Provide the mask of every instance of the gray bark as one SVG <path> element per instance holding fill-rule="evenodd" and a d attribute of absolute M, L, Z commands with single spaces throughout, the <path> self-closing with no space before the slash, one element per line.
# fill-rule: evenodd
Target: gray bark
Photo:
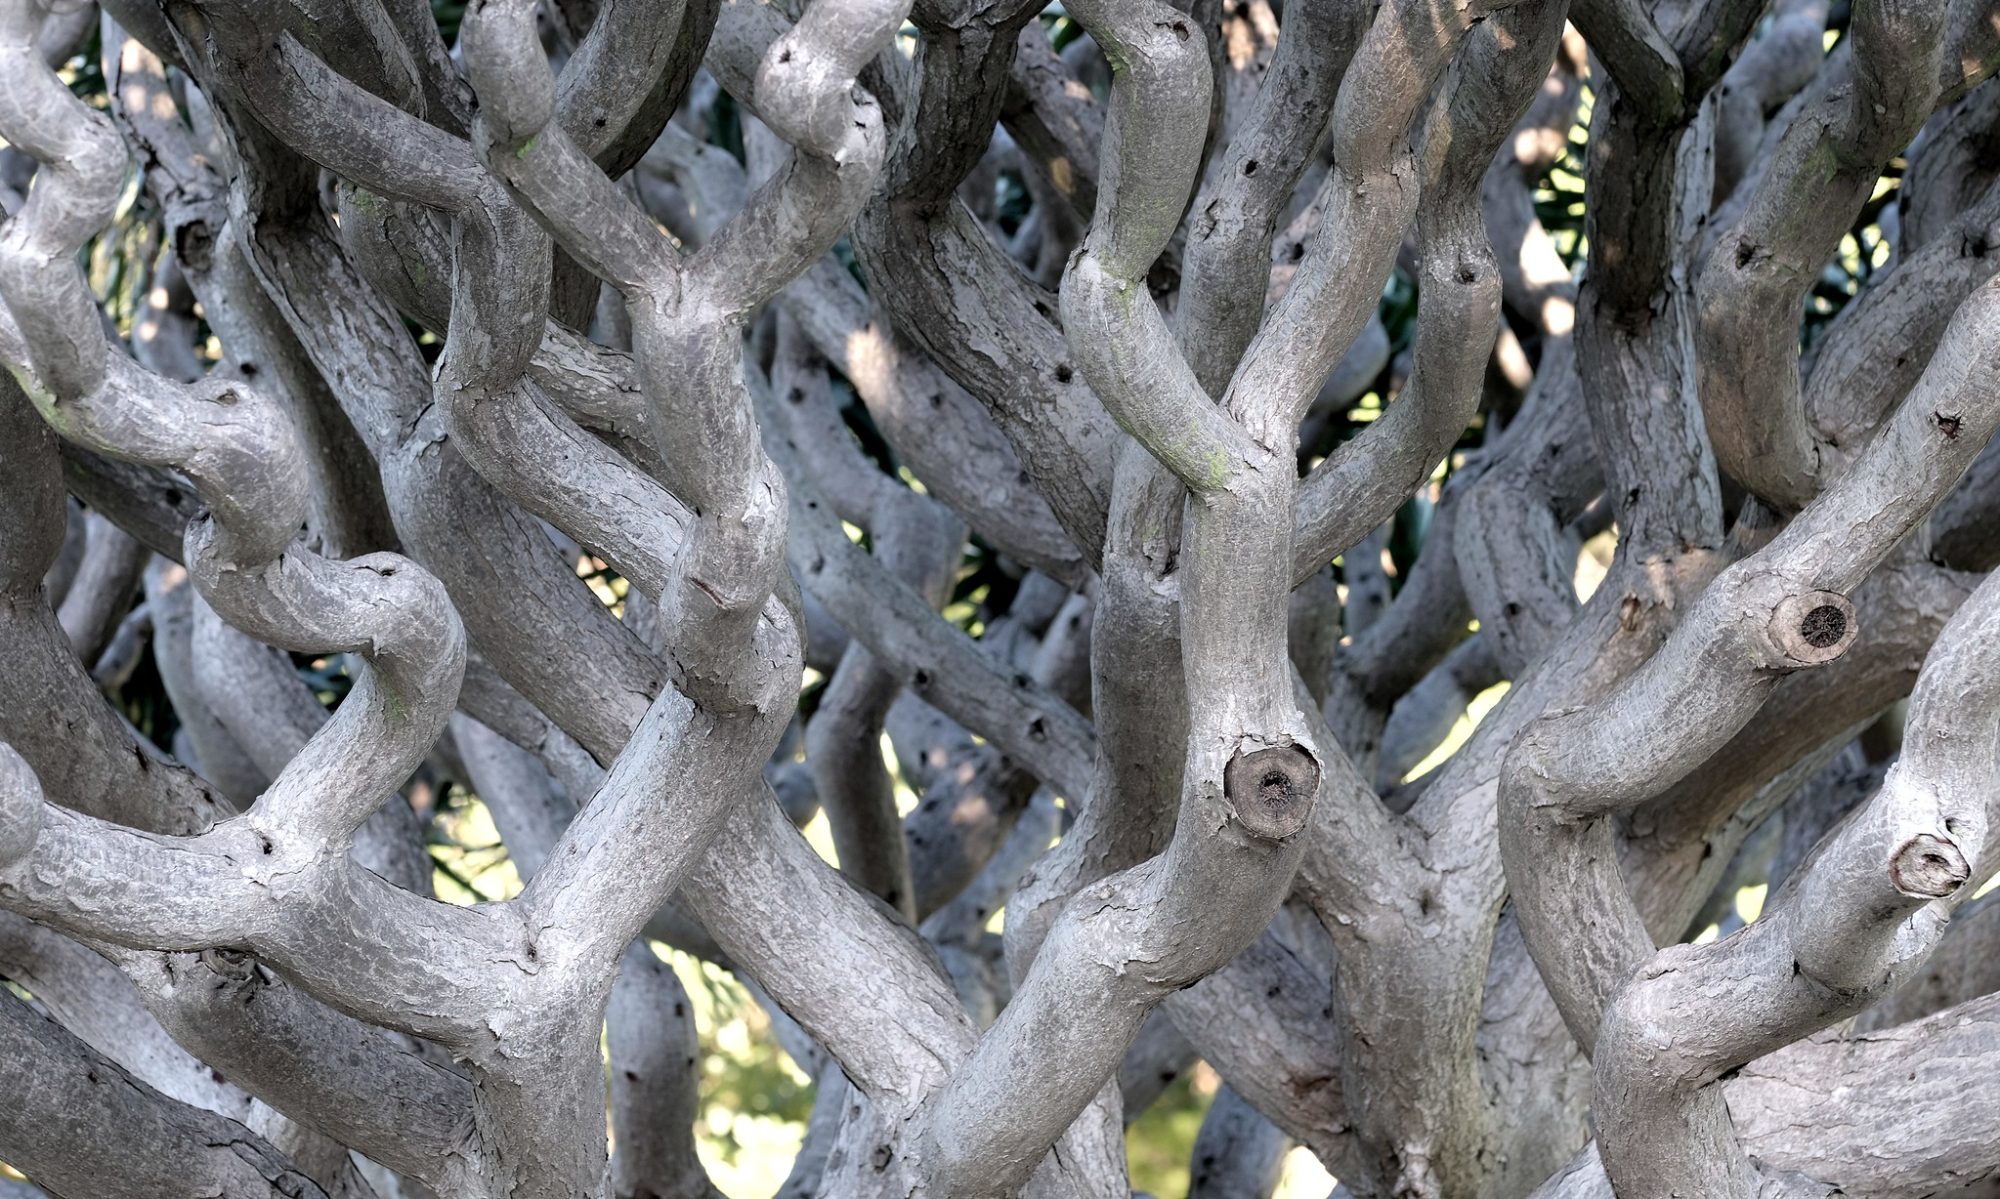
<path fill-rule="evenodd" d="M 2000 1169 L 1992 1099 L 2000 906 L 1966 901 L 1997 874 L 2000 663 L 2000 253 L 2000 12 L 1987 0 L 1329 0 L 796 0 L 492 0 L 466 8 L 453 46 L 416 0 L 0 0 L 0 975 L 34 999 L 0 998 L 0 1158 L 48 1195 L 712 1196 L 694 1147 L 699 1041 L 661 941 L 738 973 L 817 1090 L 788 1197 L 1126 1199 L 1124 1129 L 1198 1059 L 1223 1077 L 1192 1158 L 1192 1195 L 1266 1196 L 1295 1144 L 1368 1199 L 1991 1194 Z M 433 895 L 426 829 L 446 780 L 484 800 L 524 886 L 505 901 L 458 906 Z M 1424 778 L 1408 778 L 1497 683 L 1506 697 Z M 1577 594 L 1580 545 L 1608 531 L 1616 553 L 1592 596 Z M 823 812 L 837 869 L 798 830 Z M 1763 884 L 1765 912 L 1735 920 L 1737 890 Z M 316 692 L 296 660 L 341 674 Z"/>

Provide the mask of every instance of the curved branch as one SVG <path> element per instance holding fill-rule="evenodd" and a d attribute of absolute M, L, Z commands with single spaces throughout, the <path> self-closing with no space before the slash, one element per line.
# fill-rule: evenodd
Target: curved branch
<path fill-rule="evenodd" d="M 1598 1153 L 1621 1195 L 1705 1194 L 1747 1196 L 1757 1193 L 1750 1158 L 1733 1131 L 1721 1088 L 1713 1085 L 1725 1072 L 1863 1009 L 1913 973 L 1941 938 L 1953 898 L 1970 882 L 1988 836 L 1990 784 L 2000 755 L 2000 649 L 2000 582 L 1989 582 L 1977 590 L 1940 634 L 1912 698 L 1905 750 L 1872 800 L 1828 836 L 1766 917 L 1720 943 L 1667 949 L 1616 995 L 1605 1014 L 1596 1056 Z"/>
<path fill-rule="evenodd" d="M 19 1086 L 0 1115 L 0 1148 L 11 1162 L 57 1194 L 126 1193 L 185 1199 L 217 1195 L 295 1199 L 325 1199 L 325 1191 L 268 1145 L 235 1121 L 173 1101 L 142 1083 L 12 995 L 0 991 L 0 1041 Z M 124 1151 L 108 1155 L 98 1151 L 106 1144 L 118 1144 Z"/>
<path fill-rule="evenodd" d="M 826 505 L 803 493 L 794 501 L 795 567 L 802 581 L 854 637 L 907 678 L 913 692 L 962 725 L 987 738 L 1063 795 L 1085 795 L 1096 736 L 1077 712 L 1027 675 L 1010 673 L 965 634 L 943 620 L 927 602 L 849 540 Z"/>
<path fill-rule="evenodd" d="M 1947 52 L 1945 7 L 1879 0 L 1856 5 L 1845 70 L 1830 66 L 1775 148 L 1773 162 L 1756 180 L 1737 219 L 1717 238 L 1696 279 L 1701 302 L 1695 330 L 1696 363 L 1703 407 L 1721 469 L 1760 496 L 1787 511 L 1803 506 L 1833 473 L 1804 414 L 1798 367 L 1796 313 L 1807 290 L 1874 188 L 1882 162 L 1903 146 L 1922 124 L 1938 97 L 1939 64 Z"/>
<path fill-rule="evenodd" d="M 1988 283 L 1963 305 L 1924 379 L 1847 474 L 1762 551 L 1726 571 L 1708 587 L 1666 645 L 1618 690 L 1595 706 L 1547 718 L 1516 741 L 1501 779 L 1500 847 L 1524 934 L 1573 1034 L 1587 1050 L 1596 1043 L 1600 1014 L 1610 997 L 1643 963 L 1653 945 L 1620 876 L 1606 815 L 1649 798 L 1682 777 L 1751 718 L 1783 674 L 1836 658 L 1854 638 L 1853 606 L 1843 597 L 1896 545 L 1963 474 L 1977 446 L 2000 425 L 2000 399 L 1993 390 L 2000 360 L 1989 331 L 2000 317 L 2000 284 Z M 1601 914 L 1580 926 L 1572 914 L 1581 908 Z"/>

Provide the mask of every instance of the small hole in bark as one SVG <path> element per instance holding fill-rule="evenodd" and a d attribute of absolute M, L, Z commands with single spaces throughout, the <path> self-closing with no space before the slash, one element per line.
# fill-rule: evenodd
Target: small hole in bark
<path fill-rule="evenodd" d="M 1458 273 L 1458 280 L 1463 284 L 1469 285 L 1477 282 L 1478 278 L 1477 272 L 1468 267 L 1462 267 Z"/>
<path fill-rule="evenodd" d="M 259 370 L 254 363 L 248 362 L 243 362 L 240 367 L 241 373 L 246 379 L 255 377 Z"/>
<path fill-rule="evenodd" d="M 164 492 L 164 497 L 168 505 L 173 507 L 177 507 L 181 504 L 183 497 L 181 492 L 177 489 L 173 488 L 169 488 Z"/>
<path fill-rule="evenodd" d="M 1067 384 L 1073 379 L 1073 370 L 1068 363 L 1058 365 L 1055 371 L 1056 380 L 1060 383 Z"/>
<path fill-rule="evenodd" d="M 787 49 L 780 52 L 778 60 L 779 64 L 785 64 L 791 61 L 792 55 L 791 50 Z"/>
<path fill-rule="evenodd" d="M 1013 676 L 1013 685 L 1018 688 L 1026 688 L 1031 685 L 1032 679 L 1027 675 L 1023 673 L 1018 673 Z"/>
<path fill-rule="evenodd" d="M 1820 605 L 1807 613 L 1800 626 L 1800 635 L 1806 643 L 1816 648 L 1826 648 L 1839 642 L 1847 630 L 1847 617 L 1842 610 L 1831 605 Z"/>
<path fill-rule="evenodd" d="M 1746 242 L 1739 242 L 1735 255 L 1735 265 L 1740 268 L 1746 266 L 1756 254 L 1756 247 Z"/>
<path fill-rule="evenodd" d="M 1038 742 L 1046 740 L 1047 735 L 1045 723 L 1042 718 L 1036 717 L 1027 728 L 1030 739 Z"/>
<path fill-rule="evenodd" d="M 942 407 L 944 402 L 941 394 L 933 394 L 930 398 L 930 404 L 934 409 Z"/>
<path fill-rule="evenodd" d="M 1254 176 L 1259 168 L 1259 163 L 1255 160 L 1250 160 L 1245 163 L 1242 174 L 1246 177 Z"/>
<path fill-rule="evenodd" d="M 260 838 L 259 842 L 261 853 L 266 856 L 271 855 L 274 851 L 274 845 L 269 839 Z"/>
<path fill-rule="evenodd" d="M 1938 428 L 1948 440 L 1956 439 L 1962 427 L 1962 420 L 1958 415 L 1934 412 L 1934 420 Z"/>
<path fill-rule="evenodd" d="M 1188 27 L 1184 22 L 1177 21 L 1173 23 L 1172 28 L 1178 39 L 1184 42 L 1188 40 L 1190 33 Z"/>
<path fill-rule="evenodd" d="M 928 671 L 920 669 L 913 674 L 913 685 L 918 688 L 923 688 L 928 687 L 931 681 L 931 676 Z"/>

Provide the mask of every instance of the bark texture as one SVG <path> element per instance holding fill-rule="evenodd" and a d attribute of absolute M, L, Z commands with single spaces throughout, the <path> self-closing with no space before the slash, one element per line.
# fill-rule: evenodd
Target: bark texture
<path fill-rule="evenodd" d="M 1262 1199 L 1303 1150 L 1358 1199 L 1993 1195 L 2000 1175 L 2000 905 L 1977 899 L 2000 866 L 2000 283 L 2000 4 L 1977 0 L 759 0 L 0 0 L 0 981 L 0 1196 L 711 1199 L 696 1144 L 702 1041 L 668 948 L 735 972 L 816 1089 L 788 1199 L 1129 1199 L 1124 1130 L 1197 1060 L 1221 1078 L 1192 1150 L 1189 1196 Z M 456 794 L 484 804 L 519 887 L 458 904 L 430 850 Z"/>

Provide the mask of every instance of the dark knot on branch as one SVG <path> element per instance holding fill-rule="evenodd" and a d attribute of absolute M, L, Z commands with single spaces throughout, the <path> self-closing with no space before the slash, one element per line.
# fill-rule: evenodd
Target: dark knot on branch
<path fill-rule="evenodd" d="M 1848 626 L 1846 615 L 1842 610 L 1832 605 L 1823 604 L 1808 611 L 1801 623 L 1801 635 L 1808 644 L 1817 648 L 1827 648 L 1842 639 Z"/>
<path fill-rule="evenodd" d="M 1971 869 L 1961 850 L 1950 840 L 1926 833 L 1911 838 L 1899 846 L 1890 857 L 1889 867 L 1891 882 L 1899 892 L 1912 898 L 1933 899 L 1944 898 L 1954 893 L 1970 879 Z"/>
<path fill-rule="evenodd" d="M 1224 793 L 1238 820 L 1253 834 L 1268 839 L 1281 839 L 1301 829 L 1308 817 L 1322 777 L 1318 762 L 1307 752 L 1298 746 L 1281 746 L 1238 754 L 1229 761 L 1224 774 Z"/>
<path fill-rule="evenodd" d="M 1788 597 L 1776 607 L 1768 629 L 1771 639 L 1788 660 L 1805 665 L 1819 665 L 1839 657 L 1852 643 L 1859 631 L 1854 605 L 1843 596 L 1831 592 L 1813 591 Z"/>

